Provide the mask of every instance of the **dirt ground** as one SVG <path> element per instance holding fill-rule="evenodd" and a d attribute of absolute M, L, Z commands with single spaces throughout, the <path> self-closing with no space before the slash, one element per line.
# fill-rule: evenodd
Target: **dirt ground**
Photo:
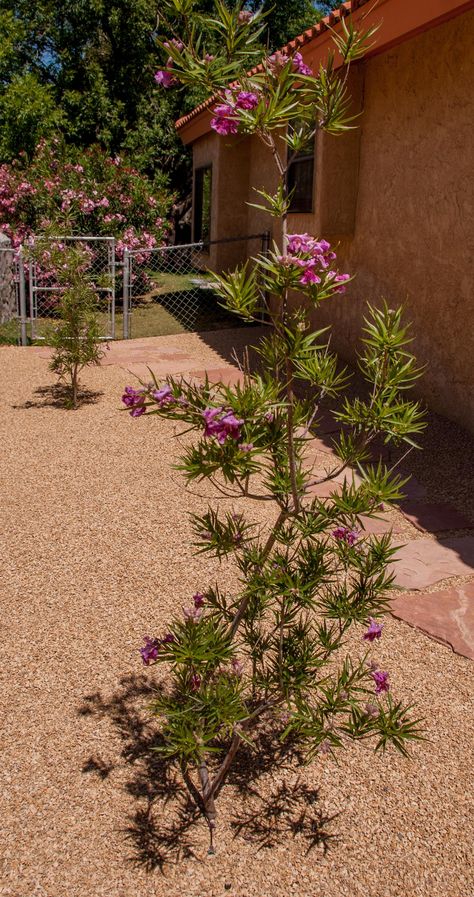
<path fill-rule="evenodd" d="M 192 555 L 186 513 L 203 507 L 200 495 L 184 491 L 178 472 L 169 470 L 180 451 L 171 424 L 152 417 L 135 421 L 120 410 L 121 389 L 131 378 L 113 364 L 86 372 L 84 380 L 97 395 L 75 413 L 61 410 L 42 389 L 52 382 L 45 359 L 31 349 L 0 348 L 1 507 L 1 629 L 0 896 L 5 897 L 135 897 L 142 894 L 175 897 L 285 897 L 474 897 L 472 768 L 474 759 L 474 664 L 401 622 L 389 618 L 375 658 L 390 674 L 395 694 L 414 702 L 425 720 L 429 742 L 416 746 L 410 761 L 393 754 L 376 757 L 367 745 L 352 747 L 336 762 L 322 759 L 304 768 L 285 755 L 276 771 L 269 768 L 264 744 L 259 760 L 244 751 L 219 801 L 218 854 L 208 857 L 206 826 L 190 817 L 179 781 L 170 781 L 152 750 L 156 735 L 146 707 L 157 673 L 142 668 L 138 651 L 144 634 L 160 634 L 171 612 L 216 578 L 215 561 Z M 202 366 L 216 364 L 216 352 L 195 334 L 162 338 L 161 344 L 199 353 Z M 458 430 L 450 450 L 440 441 L 440 456 L 467 458 Z M 232 572 L 223 570 L 224 582 L 232 583 Z"/>

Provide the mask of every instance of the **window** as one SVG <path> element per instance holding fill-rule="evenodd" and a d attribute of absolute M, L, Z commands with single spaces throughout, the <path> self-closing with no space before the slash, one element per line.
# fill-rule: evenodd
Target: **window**
<path fill-rule="evenodd" d="M 212 166 L 206 166 L 195 170 L 194 215 L 194 240 L 197 242 L 204 242 L 210 240 L 211 226 L 211 207 L 212 185 Z"/>
<path fill-rule="evenodd" d="M 314 166 L 314 150 L 315 142 L 313 138 L 310 146 L 305 147 L 305 149 L 298 153 L 290 165 L 287 176 L 288 190 L 292 195 L 289 212 L 295 212 L 309 213 L 313 211 Z"/>

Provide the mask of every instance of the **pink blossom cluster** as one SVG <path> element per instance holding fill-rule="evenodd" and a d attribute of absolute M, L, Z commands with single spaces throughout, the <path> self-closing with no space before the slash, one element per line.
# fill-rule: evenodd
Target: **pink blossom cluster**
<path fill-rule="evenodd" d="M 123 237 L 116 242 L 116 254 L 118 258 L 123 258 L 124 250 L 133 251 L 140 250 L 135 257 L 138 264 L 143 264 L 149 256 L 149 251 L 153 249 L 157 246 L 157 240 L 154 235 L 146 231 L 144 231 L 138 234 L 134 227 L 129 227 L 123 232 Z"/>
<path fill-rule="evenodd" d="M 276 73 L 280 72 L 284 68 L 292 61 L 292 68 L 295 73 L 307 76 L 311 76 L 314 74 L 312 69 L 308 65 L 304 63 L 303 57 L 300 52 L 296 52 L 291 56 L 281 51 L 278 51 L 268 58 L 267 62 L 270 69 Z"/>
<path fill-rule="evenodd" d="M 93 233 L 99 235 L 115 236 L 119 242 L 119 254 L 123 248 L 150 250 L 164 239 L 166 223 L 159 213 L 159 197 L 153 195 L 151 183 L 135 169 L 118 156 L 112 157 L 97 148 L 81 153 L 80 157 L 71 161 L 59 140 L 40 141 L 31 162 L 23 153 L 10 165 L 0 165 L 0 231 L 8 234 L 15 249 L 25 243 L 30 234 L 41 233 L 55 225 L 60 232 Z M 146 256 L 137 260 L 143 262 Z"/>
<path fill-rule="evenodd" d="M 229 439 L 239 441 L 241 434 L 241 427 L 245 424 L 243 420 L 236 417 L 232 411 L 221 408 L 207 408 L 201 413 L 205 423 L 204 432 L 204 437 L 215 437 L 221 446 Z"/>
<path fill-rule="evenodd" d="M 174 86 L 178 83 L 177 79 L 170 70 L 173 68 L 174 62 L 173 58 L 170 56 L 167 60 L 166 65 L 166 69 L 157 71 L 154 76 L 156 83 L 161 87 L 168 89 Z M 163 46 L 169 51 L 172 47 L 180 52 L 184 47 L 183 43 L 180 40 L 173 38 L 169 41 L 164 42 Z"/>
<path fill-rule="evenodd" d="M 219 134 L 224 136 L 236 134 L 238 131 L 240 120 L 239 115 L 241 111 L 249 111 L 255 108 L 259 102 L 259 97 L 257 93 L 252 91 L 239 91 L 236 95 L 228 90 L 225 95 L 225 102 L 217 105 L 214 109 L 214 114 L 211 120 L 211 127 Z"/>
<path fill-rule="evenodd" d="M 344 542 L 351 547 L 353 547 L 358 539 L 359 538 L 359 534 L 358 530 L 349 528 L 349 527 L 340 526 L 335 529 L 332 534 L 338 541 Z"/>
<path fill-rule="evenodd" d="M 350 279 L 350 274 L 340 274 L 335 270 L 331 269 L 331 263 L 337 258 L 329 242 L 323 239 L 318 240 L 308 234 L 290 234 L 287 239 L 287 255 L 277 257 L 279 262 L 283 267 L 295 266 L 303 270 L 298 281 L 304 286 L 321 284 L 324 278 L 324 284 L 333 282 L 340 285 L 333 292 L 345 292 L 344 283 Z"/>

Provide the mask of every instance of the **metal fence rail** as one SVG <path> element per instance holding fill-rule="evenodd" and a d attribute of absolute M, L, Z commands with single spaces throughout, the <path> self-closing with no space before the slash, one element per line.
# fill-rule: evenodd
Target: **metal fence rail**
<path fill-rule="evenodd" d="M 177 328 L 190 331 L 215 329 L 224 326 L 238 326 L 238 319 L 223 310 L 213 289 L 213 276 L 210 269 L 213 256 L 218 248 L 220 260 L 218 267 L 223 269 L 222 258 L 226 258 L 228 263 L 224 268 L 230 268 L 256 254 L 268 250 L 269 234 L 261 233 L 219 240 L 179 245 L 157 247 L 145 250 L 125 251 L 123 262 L 123 338 L 127 339 L 134 335 L 133 321 L 135 312 L 153 308 L 158 326 L 172 327 L 174 323 Z"/>

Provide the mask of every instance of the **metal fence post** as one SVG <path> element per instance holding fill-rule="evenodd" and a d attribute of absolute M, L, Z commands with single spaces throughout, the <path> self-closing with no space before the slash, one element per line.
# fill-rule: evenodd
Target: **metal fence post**
<path fill-rule="evenodd" d="M 26 299 L 25 276 L 23 253 L 23 248 L 20 246 L 18 257 L 19 294 L 20 329 L 20 342 L 22 346 L 27 346 L 27 310 Z"/>
<path fill-rule="evenodd" d="M 29 297 L 30 323 L 30 333 L 32 341 L 36 339 L 37 333 L 36 318 L 37 310 L 37 306 L 35 302 L 35 287 L 34 280 L 36 277 L 35 268 L 31 257 L 28 262 Z"/>
<path fill-rule="evenodd" d="M 111 279 L 111 305 L 110 328 L 112 341 L 115 339 L 115 317 L 116 311 L 115 306 L 116 298 L 115 294 L 116 282 L 116 269 L 115 246 L 115 239 L 113 236 L 108 244 L 109 268 L 109 272 Z"/>
<path fill-rule="evenodd" d="M 128 249 L 124 249 L 123 260 L 123 338 L 128 340 L 130 335 L 129 316 L 129 284 L 130 280 L 129 257 Z"/>

